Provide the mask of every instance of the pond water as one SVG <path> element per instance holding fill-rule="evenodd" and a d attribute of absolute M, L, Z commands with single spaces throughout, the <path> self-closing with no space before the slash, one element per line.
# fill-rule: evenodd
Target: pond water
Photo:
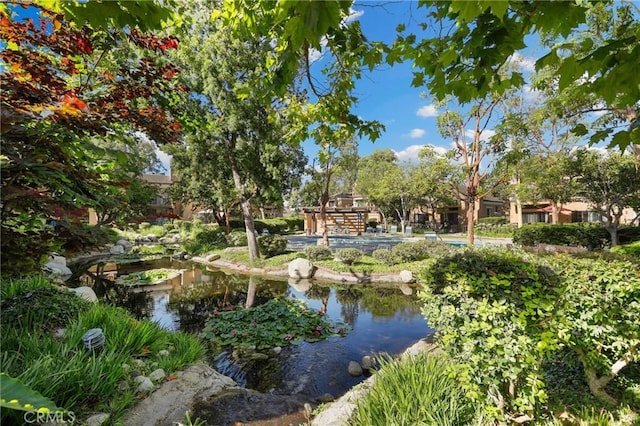
<path fill-rule="evenodd" d="M 338 397 L 367 377 L 353 377 L 346 371 L 350 360 L 360 361 L 364 355 L 384 353 L 398 354 L 417 341 L 432 334 L 420 312 L 420 304 L 415 294 L 415 289 L 407 285 L 390 284 L 386 285 L 326 284 L 312 281 L 298 282 L 226 273 L 216 269 L 209 270 L 190 262 L 165 261 L 119 265 L 107 264 L 91 267 L 88 274 L 80 278 L 81 283 L 92 285 L 99 297 L 126 308 L 138 319 L 150 319 L 166 329 L 197 333 L 202 330 L 209 315 L 216 310 L 228 310 L 260 305 L 275 297 L 286 297 L 302 299 L 314 310 L 324 309 L 329 319 L 348 324 L 352 329 L 343 337 L 332 337 L 324 341 L 313 343 L 304 343 L 283 348 L 282 352 L 264 351 L 268 356 L 255 357 L 226 352 L 209 354 L 209 360 L 214 368 L 231 377 L 242 386 L 264 392 L 275 392 L 281 394 L 301 394 L 317 397 L 328 394 Z M 159 285 L 131 288 L 126 288 L 113 283 L 114 278 L 134 272 L 162 267 L 182 269 L 182 274 Z"/>

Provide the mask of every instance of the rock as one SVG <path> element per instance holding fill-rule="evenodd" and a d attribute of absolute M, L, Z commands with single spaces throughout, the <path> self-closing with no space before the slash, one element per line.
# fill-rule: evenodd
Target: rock
<path fill-rule="evenodd" d="M 116 245 L 120 245 L 121 246 L 127 251 L 131 249 L 133 245 L 132 244 L 131 242 L 125 239 L 121 239 L 116 242 Z"/>
<path fill-rule="evenodd" d="M 156 382 L 165 378 L 166 376 L 166 374 L 164 370 L 162 369 L 158 369 L 156 370 L 155 370 L 149 374 L 149 378 L 153 381 Z"/>
<path fill-rule="evenodd" d="M 64 280 L 68 279 L 72 275 L 72 271 L 65 265 L 58 263 L 50 261 L 43 266 L 43 270 L 54 276 L 59 277 Z"/>
<path fill-rule="evenodd" d="M 138 359 L 134 359 L 134 363 L 139 367 L 143 367 L 145 366 L 145 362 L 142 360 Z"/>
<path fill-rule="evenodd" d="M 312 287 L 312 283 L 307 279 L 288 278 L 288 285 L 297 291 L 303 293 L 307 291 Z"/>
<path fill-rule="evenodd" d="M 174 253 L 172 257 L 176 259 L 180 260 L 184 259 L 187 254 L 185 251 L 181 251 Z"/>
<path fill-rule="evenodd" d="M 399 287 L 402 293 L 405 295 L 409 296 L 413 294 L 413 289 L 406 284 L 402 283 Z"/>
<path fill-rule="evenodd" d="M 361 363 L 362 369 L 367 370 L 369 370 L 375 367 L 375 358 L 371 356 L 367 355 L 366 355 L 362 357 Z"/>
<path fill-rule="evenodd" d="M 122 367 L 125 372 L 130 370 L 131 368 L 131 366 L 125 363 L 124 364 L 123 362 Z"/>
<path fill-rule="evenodd" d="M 92 288 L 85 286 L 75 288 L 71 288 L 70 291 L 74 292 L 77 296 L 86 300 L 90 302 L 98 302 L 98 299 L 95 293 Z"/>
<path fill-rule="evenodd" d="M 146 236 L 146 239 L 150 242 L 156 242 L 158 241 L 158 237 L 154 235 L 151 234 L 151 235 Z"/>
<path fill-rule="evenodd" d="M 171 353 L 167 350 L 160 350 L 157 354 L 157 355 L 163 357 L 171 355 L 169 354 Z"/>
<path fill-rule="evenodd" d="M 318 401 L 322 403 L 327 403 L 331 402 L 335 400 L 335 398 L 332 394 L 328 393 L 325 393 L 318 398 Z"/>
<path fill-rule="evenodd" d="M 410 283 L 414 282 L 413 274 L 411 271 L 407 270 L 402 270 L 399 275 L 402 282 L 405 283 Z"/>
<path fill-rule="evenodd" d="M 288 266 L 288 271 L 289 277 L 294 278 L 300 278 L 305 279 L 312 278 L 315 271 L 315 268 L 311 262 L 308 259 L 298 258 L 291 261 Z"/>
<path fill-rule="evenodd" d="M 65 266 L 67 266 L 67 263 L 66 258 L 56 253 L 52 253 L 50 256 L 49 264 L 50 263 L 56 263 Z"/>
<path fill-rule="evenodd" d="M 84 421 L 83 425 L 88 426 L 100 426 L 107 423 L 110 418 L 110 414 L 106 413 L 98 413 L 93 415 Z"/>
<path fill-rule="evenodd" d="M 275 353 L 277 355 L 281 353 L 282 351 L 282 347 L 278 346 L 276 346 L 271 349 L 273 353 Z"/>
<path fill-rule="evenodd" d="M 220 255 L 218 254 L 210 254 L 206 256 L 205 259 L 207 262 L 211 262 L 220 258 Z"/>
<path fill-rule="evenodd" d="M 358 362 L 354 361 L 350 361 L 348 366 L 348 370 L 349 374 L 355 377 L 357 377 L 363 374 L 363 370 L 361 366 Z"/>
<path fill-rule="evenodd" d="M 136 393 L 143 392 L 149 392 L 155 388 L 155 386 L 152 381 L 148 378 L 144 376 L 138 376 L 134 378 L 134 381 L 139 384 L 137 388 L 136 389 Z"/>
<path fill-rule="evenodd" d="M 125 252 L 125 250 L 123 246 L 119 245 L 114 245 L 114 246 L 110 248 L 109 252 L 113 255 L 124 254 Z"/>

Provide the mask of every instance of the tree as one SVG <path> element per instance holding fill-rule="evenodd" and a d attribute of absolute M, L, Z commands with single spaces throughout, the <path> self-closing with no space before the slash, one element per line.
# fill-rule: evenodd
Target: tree
<path fill-rule="evenodd" d="M 611 235 L 611 245 L 615 247 L 618 243 L 617 233 L 624 208 L 640 205 L 640 163 L 631 155 L 624 153 L 617 153 L 609 152 L 604 156 L 595 151 L 582 149 L 577 154 L 577 164 L 579 171 L 579 179 L 580 185 L 579 194 L 591 204 L 601 215 L 604 225 Z"/>
<path fill-rule="evenodd" d="M 581 99 L 590 98 L 603 102 L 606 110 L 614 112 L 618 121 L 625 123 L 627 127 L 612 135 L 611 144 L 623 149 L 632 142 L 640 140 L 638 121 L 638 100 L 640 96 L 640 77 L 632 69 L 640 53 L 638 9 L 631 3 L 621 4 L 613 1 L 595 2 L 555 2 L 535 1 L 529 2 L 481 0 L 465 2 L 444 2 L 429 0 L 419 4 L 428 9 L 428 19 L 421 28 L 431 30 L 430 36 L 420 40 L 413 34 L 404 35 L 404 27 L 399 27 L 401 33 L 387 57 L 389 64 L 409 59 L 416 67 L 412 84 L 417 87 L 426 86 L 432 95 L 441 100 L 452 95 L 464 104 L 484 99 L 490 94 L 502 95 L 512 88 L 522 86 L 525 82 L 522 72 L 506 73 L 499 72 L 514 60 L 514 54 L 527 46 L 526 37 L 534 34 L 554 43 L 550 52 L 536 61 L 537 70 L 552 64 L 560 94 L 578 80 L 583 84 L 574 85 L 573 93 Z M 597 23 L 603 30 L 596 38 L 588 36 L 563 43 L 559 41 L 581 32 L 590 18 L 602 16 L 614 17 L 614 8 L 620 11 L 617 26 L 611 26 L 612 20 L 599 19 Z M 590 140 L 597 142 L 613 134 L 613 126 L 595 132 Z M 577 126 L 575 131 L 583 136 L 588 132 L 584 126 Z M 573 114 L 590 113 L 591 108 L 583 111 L 577 110 Z M 600 8 L 606 10 L 608 14 L 599 13 Z"/>
<path fill-rule="evenodd" d="M 432 228 L 436 231 L 435 214 L 439 212 L 442 214 L 449 206 L 454 205 L 458 196 L 461 181 L 459 167 L 452 162 L 452 152 L 450 151 L 445 155 L 440 155 L 430 146 L 425 146 L 419 153 L 419 162 L 418 166 L 414 171 L 415 175 L 410 180 L 417 183 L 420 199 L 419 204 L 424 206 L 431 212 Z"/>
<path fill-rule="evenodd" d="M 4 47 L 0 54 L 5 71 L 0 77 L 3 89 L 2 108 L 2 259 L 3 271 L 9 272 L 14 264 L 9 262 L 29 251 L 36 259 L 47 251 L 55 236 L 52 228 L 42 225 L 52 214 L 52 209 L 74 210 L 80 207 L 98 206 L 113 184 L 107 177 L 116 164 L 103 160 L 104 151 L 92 141 L 109 133 L 118 134 L 136 129 L 142 130 L 161 144 L 177 141 L 180 128 L 157 102 L 164 92 L 175 90 L 171 64 L 161 64 L 150 52 L 160 53 L 177 46 L 177 39 L 151 37 L 133 28 L 126 30 L 79 27 L 70 24 L 62 15 L 38 7 L 39 20 L 25 19 L 0 12 L 0 32 Z M 141 55 L 120 68 L 115 67 L 118 49 L 131 50 L 129 44 L 139 47 Z M 124 157 L 118 156 L 115 161 L 125 161 Z"/>
<path fill-rule="evenodd" d="M 176 108 L 182 110 L 181 120 L 191 133 L 187 140 L 186 154 L 189 159 L 180 175 L 182 182 L 193 193 L 205 194 L 209 190 L 217 207 L 237 202 L 242 210 L 249 247 L 250 259 L 259 258 L 259 253 L 254 230 L 253 207 L 256 201 L 281 199 L 300 174 L 304 158 L 297 139 L 290 134 L 288 111 L 298 101 L 292 96 L 283 98 L 265 89 L 265 58 L 271 51 L 269 40 L 259 37 L 242 38 L 225 28 L 220 20 L 210 20 L 213 9 L 208 5 L 192 4 L 187 11 L 194 20 L 182 36 L 182 47 L 178 52 L 177 60 L 183 65 L 184 71 L 181 76 L 190 90 L 189 97 L 177 99 Z"/>
<path fill-rule="evenodd" d="M 438 117 L 438 127 L 442 136 L 451 138 L 455 148 L 456 159 L 460 160 L 464 182 L 464 192 L 459 195 L 464 203 L 467 231 L 467 242 L 471 247 L 474 243 L 475 212 L 477 201 L 490 192 L 491 188 L 483 188 L 496 157 L 501 150 L 495 148 L 483 134 L 488 125 L 494 109 L 501 98 L 483 100 L 474 105 L 466 115 L 452 111 L 447 111 Z"/>

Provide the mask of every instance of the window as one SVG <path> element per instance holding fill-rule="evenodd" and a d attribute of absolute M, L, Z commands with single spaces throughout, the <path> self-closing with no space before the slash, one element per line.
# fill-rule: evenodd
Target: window
<path fill-rule="evenodd" d="M 548 214 L 544 212 L 536 212 L 524 213 L 524 211 L 522 215 L 523 223 L 547 223 L 548 221 Z"/>
<path fill-rule="evenodd" d="M 601 214 L 596 211 L 573 211 L 571 215 L 571 222 L 588 222 L 597 223 L 601 221 Z"/>

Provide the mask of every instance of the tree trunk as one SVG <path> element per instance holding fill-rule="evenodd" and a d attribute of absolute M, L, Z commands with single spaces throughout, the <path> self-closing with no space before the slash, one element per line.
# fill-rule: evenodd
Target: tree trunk
<path fill-rule="evenodd" d="M 551 219 L 551 223 L 554 224 L 558 224 L 559 222 L 559 213 L 560 209 L 558 204 L 554 201 L 552 202 Z"/>
<path fill-rule="evenodd" d="M 240 202 L 244 220 L 249 252 L 249 258 L 250 262 L 260 257 L 257 243 L 250 199 L 245 193 L 245 188 L 242 181 L 238 165 L 232 149 L 230 149 L 227 155 L 231 168 L 235 188 L 240 195 Z M 235 135 L 232 135 L 231 144 L 235 145 Z"/>
<path fill-rule="evenodd" d="M 262 220 L 266 219 L 265 215 L 265 211 L 263 206 L 261 206 L 260 209 L 261 218 Z"/>
<path fill-rule="evenodd" d="M 476 201 L 475 196 L 469 196 L 467 200 L 467 205 L 468 203 L 466 215 L 467 225 L 467 242 L 468 246 L 473 246 L 475 241 L 475 222 L 474 218 L 475 208 Z"/>
<path fill-rule="evenodd" d="M 327 247 L 329 247 L 329 234 L 327 222 L 326 204 L 328 201 L 328 194 L 324 193 L 321 195 L 320 210 L 320 218 L 322 222 L 322 244 Z"/>
<path fill-rule="evenodd" d="M 519 197 L 516 197 L 517 220 L 517 227 L 520 228 L 523 226 L 523 218 L 522 205 L 521 201 Z"/>

